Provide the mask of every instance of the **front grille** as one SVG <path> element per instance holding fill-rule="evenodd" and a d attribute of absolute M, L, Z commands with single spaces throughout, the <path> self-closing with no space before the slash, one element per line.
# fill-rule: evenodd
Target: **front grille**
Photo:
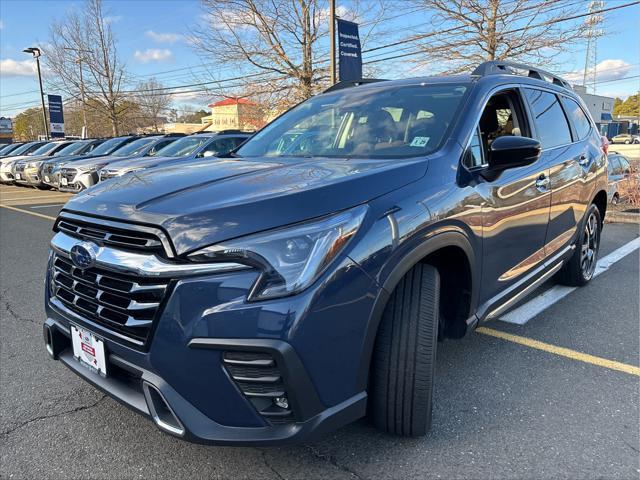
<path fill-rule="evenodd" d="M 65 168 L 61 169 L 60 174 L 61 178 L 66 178 L 69 183 L 71 183 L 74 181 L 76 174 L 76 169 L 74 168 Z"/>
<path fill-rule="evenodd" d="M 90 222 L 77 220 L 73 218 L 62 216 L 58 220 L 54 230 L 63 232 L 76 238 L 93 241 L 100 244 L 116 246 L 117 247 L 135 250 L 143 250 L 149 253 L 155 253 L 161 255 L 165 255 L 165 250 L 161 241 L 158 236 L 152 233 L 144 231 L 121 229 Z"/>
<path fill-rule="evenodd" d="M 26 165 L 27 164 L 21 163 L 17 164 L 16 164 L 15 168 L 16 172 L 20 172 L 18 173 L 24 172 Z"/>
<path fill-rule="evenodd" d="M 258 412 L 272 424 L 290 423 L 295 421 L 291 407 L 284 408 L 276 404 L 276 399 L 288 398 L 284 381 L 275 359 L 269 353 L 254 352 L 228 351 L 223 353 L 223 363 L 224 367 L 240 390 L 251 402 Z"/>
<path fill-rule="evenodd" d="M 144 344 L 148 339 L 152 326 L 168 286 L 168 280 L 152 279 L 144 279 L 135 275 L 116 273 L 105 269 L 94 267 L 86 269 L 75 267 L 69 259 L 55 253 L 53 259 L 53 294 L 65 307 L 84 318 L 117 333 L 138 344 Z"/>
<path fill-rule="evenodd" d="M 55 167 L 51 164 L 45 164 L 42 168 L 42 173 L 48 175 L 50 175 L 52 172 L 54 168 Z"/>

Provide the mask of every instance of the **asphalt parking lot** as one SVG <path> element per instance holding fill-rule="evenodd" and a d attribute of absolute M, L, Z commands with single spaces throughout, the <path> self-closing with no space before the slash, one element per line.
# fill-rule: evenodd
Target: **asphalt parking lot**
<path fill-rule="evenodd" d="M 532 303 L 521 305 L 518 310 L 460 341 L 448 341 L 439 345 L 433 431 L 424 439 L 400 439 L 379 433 L 364 420 L 346 427 L 313 444 L 276 448 L 238 448 L 191 445 L 159 432 L 152 423 L 94 389 L 56 361 L 49 360 L 42 341 L 43 279 L 53 218 L 69 196 L 53 192 L 0 185 L 0 477 L 5 478 L 126 478 L 140 477 L 252 479 L 327 478 L 354 479 L 467 478 L 638 478 L 640 471 L 640 350 L 638 225 L 606 224 L 601 245 L 602 272 L 587 287 L 571 291 L 547 284 Z"/>

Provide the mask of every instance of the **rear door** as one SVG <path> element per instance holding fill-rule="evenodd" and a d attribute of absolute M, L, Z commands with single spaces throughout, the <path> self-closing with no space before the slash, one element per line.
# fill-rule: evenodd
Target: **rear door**
<path fill-rule="evenodd" d="M 578 103 L 571 99 L 547 90 L 526 87 L 524 92 L 533 117 L 537 137 L 543 148 L 541 159 L 549 169 L 549 190 L 551 194 L 551 202 L 545 246 L 545 257 L 550 258 L 561 253 L 571 245 L 575 237 L 578 226 L 586 210 L 591 194 L 588 188 L 589 171 L 596 161 L 595 154 L 589 146 L 589 139 L 594 133 L 594 128 Z"/>

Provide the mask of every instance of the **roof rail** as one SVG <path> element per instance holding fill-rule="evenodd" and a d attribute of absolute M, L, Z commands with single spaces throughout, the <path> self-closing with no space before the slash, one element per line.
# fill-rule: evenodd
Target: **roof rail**
<path fill-rule="evenodd" d="M 364 79 L 365 78 L 357 80 L 349 81 L 342 81 L 335 84 L 326 89 L 321 93 L 325 93 L 353 87 L 365 84 L 386 81 L 386 79 L 376 79 L 370 78 Z"/>
<path fill-rule="evenodd" d="M 528 65 L 507 61 L 486 61 L 475 68 L 471 75 L 480 76 L 480 77 L 495 74 L 502 74 L 523 75 L 519 71 L 524 71 L 526 76 L 549 82 L 554 84 L 572 90 L 571 86 L 567 81 L 556 75 L 542 69 Z"/>

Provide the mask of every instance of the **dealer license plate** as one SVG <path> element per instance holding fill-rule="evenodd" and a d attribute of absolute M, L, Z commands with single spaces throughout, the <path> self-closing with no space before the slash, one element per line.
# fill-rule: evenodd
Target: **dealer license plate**
<path fill-rule="evenodd" d="M 44 178 L 45 182 L 49 183 L 50 181 L 50 180 L 49 176 L 46 176 L 45 174 Z"/>
<path fill-rule="evenodd" d="M 65 186 L 69 183 L 68 182 L 67 178 L 62 177 L 60 180 L 61 185 Z"/>
<path fill-rule="evenodd" d="M 16 172 L 16 177 L 15 175 L 16 180 L 21 180 L 21 174 L 17 173 Z"/>
<path fill-rule="evenodd" d="M 72 340 L 74 357 L 83 365 L 104 377 L 107 373 L 105 357 L 104 342 L 98 338 L 91 332 L 83 328 L 71 325 Z"/>

